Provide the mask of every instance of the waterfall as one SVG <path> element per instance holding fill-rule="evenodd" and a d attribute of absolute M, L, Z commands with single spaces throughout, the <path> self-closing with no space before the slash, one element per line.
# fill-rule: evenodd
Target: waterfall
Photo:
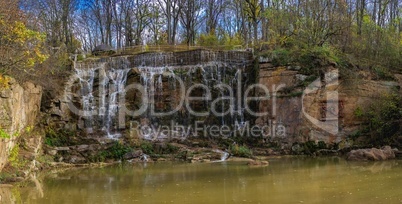
<path fill-rule="evenodd" d="M 221 162 L 225 161 L 229 158 L 230 154 L 227 152 L 221 150 L 215 149 L 217 150 L 212 150 L 215 152 L 221 154 L 221 159 L 218 161 L 215 162 Z"/>
<path fill-rule="evenodd" d="M 94 109 L 95 104 L 94 103 L 94 99 L 93 90 L 94 86 L 95 70 L 99 69 L 99 67 L 94 67 L 96 68 L 81 69 L 75 68 L 77 79 L 78 77 L 81 88 L 81 94 L 80 92 L 82 102 L 82 106 L 83 114 L 80 116 L 85 119 L 84 127 L 86 128 L 88 132 L 92 132 Z"/>
<path fill-rule="evenodd" d="M 240 127 L 244 126 L 245 123 L 244 112 L 245 109 L 243 103 L 242 105 L 242 100 L 234 100 L 237 102 L 233 105 L 232 114 L 233 112 L 234 124 L 232 125 L 239 125 Z M 241 81 L 240 81 L 242 77 L 241 75 L 243 72 L 243 70 L 241 69 L 237 69 L 235 76 L 230 82 L 230 86 L 236 88 L 236 96 L 242 96 L 242 90 L 246 89 L 244 88 L 245 85 L 241 86 L 239 85 L 242 85 Z"/>
<path fill-rule="evenodd" d="M 109 91 L 108 112 L 105 127 L 105 129 L 109 138 L 116 138 L 120 136 L 120 133 L 111 133 L 111 129 L 114 122 L 117 119 L 119 110 L 119 102 L 118 98 L 120 97 L 124 97 L 125 95 L 125 91 L 124 91 L 127 79 L 127 75 L 129 71 L 129 69 L 112 69 L 108 72 L 109 84 Z"/>
<path fill-rule="evenodd" d="M 122 117 L 139 123 L 141 127 L 145 126 L 157 128 L 161 126 L 172 125 L 168 132 L 157 133 L 153 130 L 143 130 L 146 134 L 140 135 L 147 139 L 178 137 L 184 137 L 193 134 L 195 130 L 188 130 L 183 128 L 193 126 L 197 122 L 203 122 L 207 125 L 241 126 L 246 123 L 244 103 L 242 96 L 246 86 L 243 82 L 245 63 L 241 63 L 232 58 L 231 54 L 223 52 L 195 51 L 187 54 L 179 53 L 152 53 L 135 56 L 110 58 L 84 62 L 75 64 L 76 78 L 79 83 L 74 84 L 80 86 L 80 93 L 73 96 L 74 104 L 80 104 L 79 110 L 85 114 L 79 114 L 78 128 L 85 129 L 92 135 L 101 134 L 111 139 L 118 139 L 121 135 L 120 123 Z M 129 82 L 140 83 L 143 88 L 142 90 L 130 90 L 127 96 L 127 104 L 132 111 L 139 107 L 145 107 L 139 111 L 143 115 L 121 115 L 122 98 L 126 99 L 125 88 L 127 84 L 128 73 L 133 69 Z M 168 113 L 171 115 L 159 116 L 151 115 L 154 113 Z M 183 103 L 187 94 L 194 99 Z M 202 113 L 202 116 L 194 114 L 186 107 L 190 107 L 194 112 Z M 191 89 L 191 94 L 187 91 L 194 85 L 198 87 Z"/>
<path fill-rule="evenodd" d="M 149 155 L 145 154 L 143 154 L 140 159 L 142 160 L 140 161 L 148 162 L 149 160 Z"/>
<path fill-rule="evenodd" d="M 244 104 L 241 97 L 243 93 L 245 85 L 241 82 L 243 75 L 243 68 L 236 66 L 229 66 L 228 64 L 218 61 L 213 61 L 206 63 L 193 66 L 145 67 L 141 65 L 138 69 L 140 73 L 141 81 L 147 94 L 148 108 L 158 108 L 158 103 L 161 103 L 165 111 L 170 111 L 173 109 L 165 110 L 167 106 L 176 107 L 180 100 L 184 100 L 177 97 L 180 89 L 177 80 L 181 80 L 187 91 L 192 85 L 199 84 L 204 85 L 210 89 L 211 98 L 202 102 L 203 105 L 198 105 L 199 111 L 208 113 L 213 117 L 219 120 L 218 124 L 222 125 L 242 127 L 245 122 L 244 113 Z M 156 127 L 172 123 L 186 127 L 193 125 L 194 121 L 206 119 L 202 118 L 193 117 L 187 109 L 183 108 L 169 116 L 164 118 L 151 116 L 149 109 L 143 117 L 147 118 L 148 124 Z M 167 138 L 166 134 L 152 135 L 152 131 L 148 131 L 143 135 L 144 139 Z M 219 97 L 223 97 L 224 99 L 215 104 L 215 108 L 219 115 L 214 115 L 211 110 L 212 102 Z M 177 130 L 173 129 L 170 133 L 179 137 L 184 136 L 183 130 Z M 235 100 L 228 100 L 231 94 L 227 87 L 234 88 L 233 92 Z M 202 96 L 206 97 L 207 90 L 203 89 L 198 96 Z M 214 59 L 217 57 L 211 54 L 209 57 Z M 218 85 L 223 85 L 220 89 Z"/>
<path fill-rule="evenodd" d="M 159 96 L 162 94 L 163 90 L 162 76 L 166 69 L 165 67 L 140 67 L 138 68 L 141 74 L 141 80 L 143 85 L 145 89 L 144 91 L 147 95 L 148 102 L 151 108 L 154 109 L 155 107 L 155 96 Z M 147 118 L 149 115 L 149 109 L 147 112 Z M 156 81 L 156 86 L 155 83 L 155 78 L 158 77 Z"/>
<path fill-rule="evenodd" d="M 75 77 L 79 79 L 80 91 L 80 100 L 82 107 L 83 114 L 80 115 L 80 119 L 84 121 L 84 126 L 88 133 L 98 133 L 94 130 L 101 130 L 109 139 L 116 139 L 121 135 L 116 130 L 118 129 L 117 120 L 118 122 L 119 109 L 121 101 L 118 99 L 125 96 L 125 84 L 126 86 L 128 72 L 130 71 L 129 64 L 123 57 L 118 59 L 113 59 L 106 62 L 98 62 L 77 64 L 74 66 L 75 72 Z"/>

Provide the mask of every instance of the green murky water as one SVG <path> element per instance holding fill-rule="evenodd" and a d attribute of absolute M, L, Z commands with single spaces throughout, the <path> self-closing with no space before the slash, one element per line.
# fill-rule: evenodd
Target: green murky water
<path fill-rule="evenodd" d="M 338 158 L 279 158 L 270 160 L 270 165 L 266 167 L 249 167 L 243 162 L 231 162 L 200 164 L 166 163 L 152 164 L 128 164 L 100 169 L 77 170 L 44 177 L 40 183 L 19 190 L 18 200 L 24 203 L 54 203 L 58 204 L 67 203 L 75 204 L 88 203 L 225 203 L 402 203 L 402 161 L 395 161 L 376 163 L 351 163 Z"/>

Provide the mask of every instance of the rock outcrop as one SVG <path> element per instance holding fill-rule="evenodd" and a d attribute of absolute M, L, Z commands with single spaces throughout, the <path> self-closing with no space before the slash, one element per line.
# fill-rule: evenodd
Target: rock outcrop
<path fill-rule="evenodd" d="M 377 99 L 385 93 L 389 93 L 402 85 L 402 77 L 399 81 L 380 81 L 372 80 L 369 73 L 363 72 L 355 73 L 357 79 L 350 80 L 340 76 L 340 72 L 335 66 L 330 64 L 321 67 L 322 72 L 320 76 L 309 76 L 303 75 L 299 67 L 294 67 L 290 66 L 286 67 L 274 66 L 269 59 L 262 58 L 260 61 L 260 70 L 258 78 L 259 84 L 265 86 L 269 91 L 270 99 L 259 102 L 259 112 L 269 112 L 270 114 L 256 118 L 256 124 L 263 126 L 269 125 L 277 130 L 280 125 L 284 126 L 286 134 L 272 134 L 266 139 L 286 147 L 290 149 L 294 143 L 318 142 L 321 141 L 327 144 L 338 144 L 345 141 L 348 135 L 351 135 L 359 129 L 362 123 L 361 118 L 356 117 L 355 111 L 359 108 L 363 108 Z"/>
<path fill-rule="evenodd" d="M 10 153 L 15 144 L 17 137 L 27 130 L 31 130 L 35 124 L 38 115 L 40 111 L 40 107 L 42 94 L 42 88 L 31 83 L 27 82 L 21 85 L 17 83 L 14 79 L 11 79 L 9 83 L 9 87 L 0 91 L 0 126 L 3 136 L 0 140 L 0 172 L 6 163 Z"/>
<path fill-rule="evenodd" d="M 381 149 L 374 148 L 368 149 L 363 149 L 353 150 L 347 154 L 346 159 L 350 161 L 382 161 L 386 160 L 395 159 L 395 152 L 398 150 L 393 150 L 390 146 L 386 146 Z"/>

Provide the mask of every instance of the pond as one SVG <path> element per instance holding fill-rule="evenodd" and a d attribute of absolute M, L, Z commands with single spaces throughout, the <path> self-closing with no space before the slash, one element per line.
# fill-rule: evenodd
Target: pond
<path fill-rule="evenodd" d="M 26 203 L 55 203 L 59 204 L 66 203 L 76 204 L 85 203 L 223 203 L 343 203 L 402 203 L 402 161 L 394 161 L 371 163 L 348 162 L 340 158 L 311 158 L 284 157 L 270 159 L 270 165 L 265 167 L 250 167 L 244 162 L 230 162 L 191 164 L 183 163 L 167 163 L 125 164 L 97 169 L 82 169 L 44 176 L 35 183 L 19 189 L 13 189 L 14 200 Z"/>

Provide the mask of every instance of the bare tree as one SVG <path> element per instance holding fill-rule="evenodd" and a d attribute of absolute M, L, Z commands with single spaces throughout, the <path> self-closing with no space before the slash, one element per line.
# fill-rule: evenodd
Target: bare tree
<path fill-rule="evenodd" d="M 253 35 L 254 43 L 256 44 L 258 40 L 258 26 L 260 19 L 261 5 L 259 1 L 260 0 L 244 0 L 244 11 L 251 23 L 253 28 Z"/>
<path fill-rule="evenodd" d="M 31 16 L 37 16 L 41 26 L 37 27 L 39 29 L 47 34 L 49 43 L 54 47 L 58 47 L 62 43 L 66 44 L 70 51 L 74 50 L 76 45 L 74 45 L 74 36 L 72 32 L 74 29 L 74 19 L 73 17 L 77 10 L 77 0 L 27 0 L 22 2 L 22 6 L 26 12 L 31 14 Z"/>
<path fill-rule="evenodd" d="M 194 45 L 195 41 L 196 33 L 196 27 L 199 23 L 201 14 L 201 0 L 184 0 L 183 7 L 181 11 L 180 21 L 184 28 L 185 32 L 186 43 L 188 46 L 193 45 Z"/>
<path fill-rule="evenodd" d="M 218 23 L 219 19 L 220 20 L 222 12 L 224 11 L 224 0 L 207 0 L 206 3 L 206 12 L 205 10 L 206 16 L 206 33 L 214 33 L 217 27 Z"/>
<path fill-rule="evenodd" d="M 167 30 L 167 38 L 168 44 L 173 45 L 175 44 L 176 40 L 177 31 L 181 12 L 183 5 L 182 0 L 158 0 L 158 2 L 163 11 L 164 14 L 166 18 Z"/>

